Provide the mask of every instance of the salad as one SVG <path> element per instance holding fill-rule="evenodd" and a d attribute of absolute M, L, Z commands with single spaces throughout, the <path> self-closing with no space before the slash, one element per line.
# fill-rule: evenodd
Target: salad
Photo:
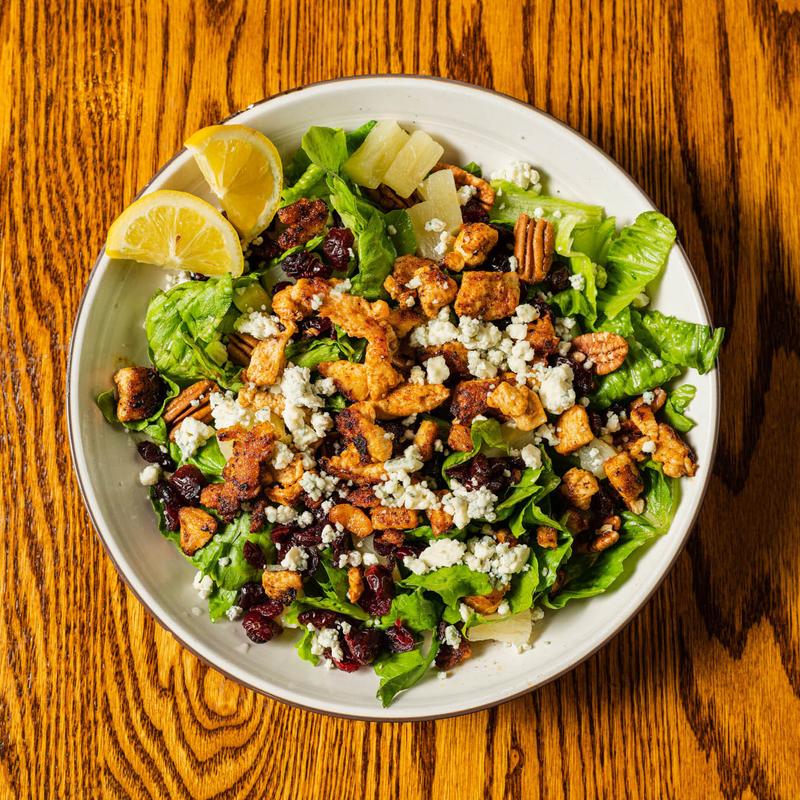
<path fill-rule="evenodd" d="M 211 126 L 186 142 L 220 207 L 183 192 L 154 191 L 128 207 L 108 232 L 107 254 L 167 268 L 167 287 L 150 299 L 144 322 L 151 364 L 121 367 L 97 403 L 108 421 L 137 433 L 141 472 L 162 535 L 172 541 L 194 567 L 194 587 L 213 620 L 242 626 L 241 649 L 291 635 L 301 660 L 344 672 L 374 668 L 383 705 L 434 672 L 442 679 L 487 642 L 502 642 L 522 652 L 532 646 L 534 625 L 543 615 L 603 592 L 618 580 L 631 553 L 668 530 L 679 500 L 679 481 L 694 476 L 699 464 L 684 436 L 694 425 L 688 409 L 696 389 L 683 375 L 712 370 L 725 332 L 651 310 L 647 291 L 662 274 L 677 233 L 668 218 L 649 210 L 622 227 L 599 206 L 547 195 L 544 177 L 531 164 L 519 160 L 485 178 L 479 164 L 447 164 L 442 146 L 425 133 L 385 119 L 350 131 L 312 126 L 285 164 L 268 138 L 243 126 Z"/>

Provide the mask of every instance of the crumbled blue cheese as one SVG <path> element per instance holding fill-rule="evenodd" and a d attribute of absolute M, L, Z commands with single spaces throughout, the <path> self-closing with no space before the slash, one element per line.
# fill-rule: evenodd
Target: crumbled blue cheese
<path fill-rule="evenodd" d="M 455 625 L 447 625 L 444 630 L 443 637 L 444 643 L 454 648 L 458 648 L 461 642 L 462 637 Z"/>
<path fill-rule="evenodd" d="M 498 501 L 498 497 L 485 486 L 472 490 L 466 488 L 459 481 L 452 479 L 450 492 L 444 495 L 441 500 L 442 507 L 452 516 L 454 525 L 458 528 L 464 528 L 471 520 L 482 519 L 491 522 L 495 519 L 494 507 Z"/>
<path fill-rule="evenodd" d="M 309 368 L 288 364 L 283 373 L 278 393 L 283 395 L 284 401 L 283 419 L 287 428 L 292 434 L 297 450 L 304 451 L 311 445 L 319 441 L 332 426 L 333 422 L 329 414 L 315 410 L 324 407 L 324 400 L 315 391 L 310 381 L 311 372 Z M 313 410 L 309 421 L 307 420 L 305 409 Z"/>
<path fill-rule="evenodd" d="M 455 240 L 453 236 L 446 231 L 442 231 L 439 236 L 439 241 L 434 247 L 434 252 L 437 256 L 442 257 L 444 256 Z"/>
<path fill-rule="evenodd" d="M 642 393 L 642 402 L 647 405 L 652 405 L 655 399 L 655 395 L 653 391 L 646 391 Z"/>
<path fill-rule="evenodd" d="M 540 174 L 530 163 L 522 161 L 513 161 L 501 169 L 496 171 L 491 174 L 491 180 L 504 180 L 515 184 L 521 188 L 537 194 L 541 192 Z"/>
<path fill-rule="evenodd" d="M 497 609 L 497 614 L 503 616 L 510 614 L 510 605 L 508 601 L 502 600 Z"/>
<path fill-rule="evenodd" d="M 294 452 L 286 445 L 282 442 L 278 441 L 275 446 L 275 453 L 272 459 L 272 466 L 276 469 L 281 470 L 288 466 L 294 459 Z"/>
<path fill-rule="evenodd" d="M 339 479 L 324 472 L 318 474 L 311 472 L 305 472 L 300 480 L 300 485 L 313 502 L 317 502 L 333 493 L 336 488 Z"/>
<path fill-rule="evenodd" d="M 174 441 L 181 451 L 182 459 L 187 460 L 192 457 L 203 444 L 215 435 L 215 430 L 210 426 L 192 417 L 186 417 L 176 429 Z"/>
<path fill-rule="evenodd" d="M 193 581 L 193 587 L 201 599 L 207 599 L 214 592 L 214 582 L 210 575 L 206 575 L 199 571 L 195 575 Z"/>
<path fill-rule="evenodd" d="M 536 307 L 529 304 L 520 304 L 511 319 L 511 323 L 529 323 L 538 319 L 540 315 L 538 310 Z"/>
<path fill-rule="evenodd" d="M 424 227 L 426 231 L 436 232 L 439 233 L 445 230 L 446 226 L 445 222 L 438 218 L 433 218 L 426 221 Z"/>
<path fill-rule="evenodd" d="M 342 661 L 344 657 L 340 639 L 339 631 L 335 628 L 324 628 L 314 632 L 310 645 L 310 650 L 313 655 L 320 657 L 324 657 L 326 649 L 330 652 L 330 656 L 337 661 Z M 309 629 L 313 631 L 313 626 Z"/>
<path fill-rule="evenodd" d="M 227 618 L 231 621 L 238 619 L 242 615 L 243 609 L 236 605 L 232 605 L 225 613 Z"/>
<path fill-rule="evenodd" d="M 362 563 L 362 554 L 356 550 L 350 551 L 340 555 L 336 566 L 340 569 L 342 569 L 349 567 L 359 567 Z"/>
<path fill-rule="evenodd" d="M 280 322 L 277 317 L 260 311 L 251 311 L 240 316 L 234 323 L 234 329 L 241 333 L 248 334 L 262 340 L 277 336 L 281 333 Z"/>
<path fill-rule="evenodd" d="M 561 414 L 574 404 L 576 396 L 572 384 L 574 375 L 570 366 L 565 363 L 548 369 L 539 386 L 539 397 L 545 409 L 552 414 Z"/>
<path fill-rule="evenodd" d="M 642 453 L 651 454 L 655 452 L 657 448 L 657 446 L 655 442 L 651 440 L 648 440 L 642 444 L 641 449 Z"/>
<path fill-rule="evenodd" d="M 143 486 L 153 486 L 159 481 L 161 470 L 159 466 L 154 464 L 150 464 L 142 469 L 139 474 L 139 483 Z"/>
<path fill-rule="evenodd" d="M 426 383 L 426 371 L 421 366 L 415 365 L 411 368 L 408 383 L 416 385 L 422 385 Z"/>
<path fill-rule="evenodd" d="M 218 430 L 236 426 L 248 428 L 254 424 L 254 415 L 251 409 L 241 406 L 232 392 L 228 391 L 224 394 L 217 392 L 212 393 L 209 398 L 211 409 L 211 414 L 214 421 L 214 427 Z"/>
<path fill-rule="evenodd" d="M 466 184 L 457 190 L 457 194 L 459 203 L 462 206 L 466 205 L 469 201 L 476 193 L 476 187 Z"/>
<path fill-rule="evenodd" d="M 426 574 L 437 569 L 456 565 L 463 562 L 463 558 L 466 552 L 466 544 L 454 539 L 439 539 L 432 541 L 417 557 L 411 556 L 406 556 L 403 562 L 405 567 L 415 574 L 419 575 Z"/>
<path fill-rule="evenodd" d="M 331 291 L 335 294 L 343 294 L 349 291 L 352 287 L 351 281 L 349 279 L 345 279 L 337 284 Z M 353 258 L 353 253 L 351 248 L 348 251 L 350 258 Z"/>
<path fill-rule="evenodd" d="M 585 277 L 581 274 L 574 274 L 570 276 L 569 281 L 573 289 L 577 291 L 583 291 L 585 287 Z"/>
<path fill-rule="evenodd" d="M 526 468 L 537 469 L 542 466 L 542 459 L 541 452 L 538 447 L 533 444 L 527 444 L 520 452 L 520 456 L 525 464 Z"/>
<path fill-rule="evenodd" d="M 289 570 L 302 572 L 307 568 L 308 562 L 308 555 L 302 547 L 292 546 L 287 552 L 280 563 L 283 568 Z"/>
<path fill-rule="evenodd" d="M 316 394 L 324 396 L 331 396 L 337 392 L 336 384 L 332 378 L 319 378 L 313 385 L 313 389 Z"/>
<path fill-rule="evenodd" d="M 425 364 L 428 384 L 443 384 L 450 376 L 450 372 L 445 359 L 443 356 L 437 356 L 429 358 Z"/>

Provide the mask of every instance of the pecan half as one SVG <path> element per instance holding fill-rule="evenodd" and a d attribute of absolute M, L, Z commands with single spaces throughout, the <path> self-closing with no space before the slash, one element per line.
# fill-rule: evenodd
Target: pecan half
<path fill-rule="evenodd" d="M 180 424 L 188 417 L 192 417 L 202 422 L 207 423 L 212 419 L 210 397 L 212 393 L 220 391 L 219 386 L 212 380 L 201 380 L 181 391 L 178 396 L 167 404 L 164 411 L 163 418 L 170 431 L 170 439 L 174 439 L 174 434 Z"/>
<path fill-rule="evenodd" d="M 384 184 L 380 184 L 376 189 L 364 189 L 364 191 L 370 199 L 383 209 L 387 210 L 404 209 L 409 208 L 419 200 L 415 192 L 407 198 L 402 198 L 393 190 Z"/>
<path fill-rule="evenodd" d="M 515 241 L 514 255 L 518 263 L 518 272 L 521 280 L 528 283 L 536 283 L 544 280 L 549 272 L 553 259 L 555 235 L 553 226 L 549 221 L 542 219 L 534 219 L 523 213 L 518 218 L 514 229 Z"/>
<path fill-rule="evenodd" d="M 248 334 L 240 333 L 232 333 L 228 336 L 227 349 L 228 355 L 231 361 L 239 366 L 246 367 L 249 365 L 255 347 L 260 340 Z"/>
<path fill-rule="evenodd" d="M 572 340 L 573 347 L 584 354 L 594 362 L 594 370 L 596 374 L 602 376 L 610 373 L 622 366 L 628 353 L 629 347 L 625 339 L 620 335 L 609 332 L 598 332 L 579 335 Z"/>
<path fill-rule="evenodd" d="M 615 544 L 619 539 L 619 532 L 621 525 L 621 520 L 619 516 L 614 515 L 604 519 L 603 522 L 592 539 L 588 546 L 589 552 L 599 553 Z"/>
<path fill-rule="evenodd" d="M 277 243 L 284 250 L 304 244 L 323 230 L 328 216 L 328 209 L 326 203 L 320 199 L 311 200 L 302 198 L 295 202 L 280 209 L 277 213 L 280 222 L 287 226 L 278 236 Z"/>
<path fill-rule="evenodd" d="M 490 183 L 483 179 L 473 175 L 460 167 L 442 162 L 438 162 L 434 167 L 432 171 L 439 171 L 443 169 L 449 170 L 453 175 L 455 183 L 458 188 L 468 184 L 476 189 L 476 196 L 483 207 L 487 212 L 492 208 L 495 198 L 495 192 Z"/>

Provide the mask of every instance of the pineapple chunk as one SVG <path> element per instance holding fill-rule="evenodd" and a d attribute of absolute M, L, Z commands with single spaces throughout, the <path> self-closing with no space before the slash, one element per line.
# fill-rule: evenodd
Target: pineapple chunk
<path fill-rule="evenodd" d="M 433 167 L 440 159 L 444 151 L 443 147 L 437 143 L 425 132 L 417 130 L 412 135 L 397 155 L 383 177 L 383 183 L 390 187 L 401 197 L 406 198 L 410 196 Z"/>
<path fill-rule="evenodd" d="M 419 191 L 424 201 L 430 201 L 435 203 L 434 218 L 442 219 L 448 232 L 454 234 L 460 227 L 462 223 L 461 207 L 459 202 L 454 179 L 452 173 L 448 170 L 440 170 L 432 174 L 421 184 Z"/>
<path fill-rule="evenodd" d="M 424 257 L 440 261 L 452 243 L 450 237 L 457 232 L 462 223 L 461 210 L 452 173 L 448 170 L 442 170 L 434 173 L 421 184 L 419 190 L 425 201 L 411 207 L 408 212 L 418 245 L 418 253 Z"/>
<path fill-rule="evenodd" d="M 437 261 L 441 261 L 445 254 L 452 246 L 454 240 L 444 221 L 438 216 L 439 208 L 436 202 L 428 200 L 417 204 L 407 210 L 417 243 L 417 252 L 420 256 Z"/>
<path fill-rule="evenodd" d="M 394 120 L 384 120 L 377 123 L 367 136 L 362 144 L 345 163 L 343 169 L 355 183 L 373 189 L 381 183 L 387 170 L 411 137 Z"/>

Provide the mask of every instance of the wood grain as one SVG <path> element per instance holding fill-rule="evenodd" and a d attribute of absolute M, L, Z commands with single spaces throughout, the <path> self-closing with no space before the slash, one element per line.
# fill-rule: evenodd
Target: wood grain
<path fill-rule="evenodd" d="M 4 533 L 0 557 L 0 792 L 3 797 L 544 798 L 612 797 L 793 798 L 800 796 L 800 563 L 797 414 L 800 270 L 800 162 L 795 155 L 799 132 L 800 4 L 796 0 L 521 2 L 397 0 L 354 3 L 223 0 L 7 0 L 0 4 L 0 182 L 2 197 L 0 356 L 0 515 Z M 688 547 L 652 601 L 622 634 L 582 666 L 534 694 L 487 712 L 434 723 L 378 725 L 334 720 L 284 707 L 230 683 L 177 645 L 127 592 L 90 528 L 70 466 L 64 416 L 65 365 L 70 330 L 85 281 L 110 221 L 193 130 L 273 93 L 321 79 L 372 72 L 409 72 L 451 76 L 489 86 L 535 104 L 575 127 L 622 163 L 675 222 L 705 291 L 714 320 L 730 331 L 722 361 L 723 411 L 718 460 L 707 501 Z"/>

